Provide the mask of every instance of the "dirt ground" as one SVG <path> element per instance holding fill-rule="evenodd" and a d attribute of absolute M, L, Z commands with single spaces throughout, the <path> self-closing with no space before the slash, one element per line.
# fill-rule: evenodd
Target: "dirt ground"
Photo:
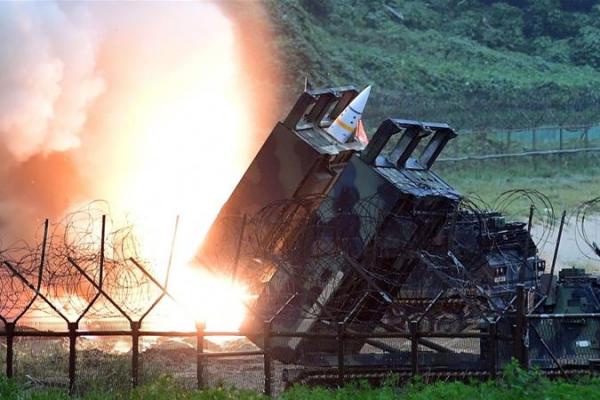
<path fill-rule="evenodd" d="M 567 221 L 564 226 L 557 259 L 556 272 L 563 268 L 569 268 L 573 266 L 585 268 L 589 272 L 600 272 L 600 259 L 593 256 L 590 249 L 576 237 L 576 233 L 577 227 L 575 222 L 575 218 L 567 216 Z M 546 260 L 547 270 L 549 272 L 552 261 L 558 233 L 558 227 L 559 221 L 557 221 L 557 225 L 553 233 L 545 244 L 540 244 L 540 254 Z M 590 236 L 600 238 L 600 215 L 586 222 L 586 229 L 594 229 L 594 231 L 588 233 Z M 541 227 L 534 225 L 532 228 L 532 235 L 535 239 L 540 237 L 542 233 Z"/>

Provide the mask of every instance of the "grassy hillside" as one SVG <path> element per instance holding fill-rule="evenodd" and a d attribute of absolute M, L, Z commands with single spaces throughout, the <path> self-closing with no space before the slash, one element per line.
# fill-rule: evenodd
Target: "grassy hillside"
<path fill-rule="evenodd" d="M 595 0 L 516 0 L 504 1 L 482 0 L 435 0 L 431 1 L 389 0 L 362 1 L 352 0 L 271 0 L 268 6 L 276 27 L 278 46 L 284 56 L 279 67 L 285 70 L 290 91 L 295 94 L 307 77 L 317 86 L 353 83 L 358 86 L 374 84 L 372 99 L 368 109 L 367 124 L 371 127 L 387 116 L 418 118 L 446 121 L 459 128 L 491 125 L 499 127 L 520 126 L 560 122 L 588 122 L 597 120 L 600 95 L 600 8 Z"/>
<path fill-rule="evenodd" d="M 352 84 L 359 87 L 374 84 L 365 117 L 367 127 L 371 133 L 384 118 L 396 117 L 447 122 L 457 129 L 532 127 L 544 124 L 594 123 L 600 120 L 600 0 L 372 0 L 269 0 L 267 4 L 276 32 L 276 45 L 281 53 L 279 69 L 285 72 L 287 89 L 291 101 L 302 87 L 307 76 L 315 87 Z M 519 160 L 440 164 L 435 167 L 451 183 L 464 193 L 476 193 L 489 202 L 507 189 L 532 188 L 547 193 L 559 210 L 572 208 L 597 194 L 599 189 L 597 155 L 571 155 L 561 162 L 555 157 L 536 158 L 537 168 L 532 168 L 532 159 Z M 473 154 L 491 152 L 464 135 L 457 140 Z"/>

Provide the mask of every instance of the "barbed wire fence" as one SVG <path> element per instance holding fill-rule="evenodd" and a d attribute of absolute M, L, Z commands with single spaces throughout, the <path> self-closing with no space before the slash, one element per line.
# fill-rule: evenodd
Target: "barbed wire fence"
<path fill-rule="evenodd" d="M 592 166 L 597 163 L 600 152 L 600 122 L 594 107 L 581 98 L 572 98 L 568 107 L 559 107 L 555 104 L 548 104 L 542 96 L 515 106 L 506 98 L 492 96 L 455 97 L 451 94 L 443 99 L 429 100 L 409 95 L 398 97 L 396 93 L 383 89 L 367 108 L 365 117 L 368 130 L 374 132 L 378 122 L 390 116 L 415 120 L 447 123 L 458 132 L 459 138 L 448 143 L 443 154 L 436 162 L 436 171 L 500 168 L 514 164 L 529 171 L 548 171 L 550 165 L 561 167 L 578 167 Z"/>
<path fill-rule="evenodd" d="M 207 332 L 168 287 L 171 264 L 166 267 L 166 276 L 158 277 L 158 271 L 143 257 L 133 226 L 112 221 L 108 206 L 97 201 L 53 224 L 46 220 L 34 244 L 21 242 L 0 247 L 0 317 L 6 352 L 2 352 L 7 376 L 24 378 L 35 384 L 64 387 L 73 393 L 101 387 L 116 390 L 148 382 L 165 373 L 174 375 L 183 386 L 194 387 L 228 384 L 274 393 L 283 389 L 288 371 L 294 371 L 298 382 L 305 378 L 303 366 L 278 361 L 271 352 L 270 343 L 278 337 L 302 337 L 304 333 L 275 330 L 266 322 L 259 330 L 235 332 Z M 219 252 L 211 264 L 234 279 L 255 282 L 249 286 L 257 294 L 280 268 L 291 278 L 261 297 L 263 307 L 249 305 L 249 312 L 261 321 L 269 321 L 277 311 L 267 305 L 280 303 L 281 296 L 295 296 L 292 313 L 300 313 L 332 328 L 321 333 L 320 339 L 342 343 L 334 376 L 339 384 L 352 375 L 343 363 L 354 343 L 364 343 L 371 351 L 404 352 L 409 358 L 392 366 L 413 376 L 432 353 L 469 353 L 477 360 L 472 371 L 494 377 L 500 363 L 496 353 L 488 359 L 480 351 L 481 341 L 515 341 L 511 336 L 476 330 L 481 319 L 495 323 L 516 309 L 514 294 L 500 304 L 487 298 L 485 284 L 471 259 L 455 256 L 469 253 L 453 235 L 459 222 L 458 213 L 467 213 L 480 222 L 475 225 L 484 235 L 487 229 L 483 214 L 491 210 L 502 210 L 519 200 L 532 207 L 532 222 L 543 227 L 535 239 L 538 247 L 550 241 L 556 226 L 555 210 L 546 196 L 531 190 L 516 190 L 502 194 L 492 206 L 477 199 L 464 199 L 456 213 L 448 216 L 445 254 L 437 253 L 424 244 L 412 255 L 421 267 L 415 270 L 416 279 L 407 278 L 384 263 L 390 249 L 397 248 L 405 238 L 387 236 L 378 228 L 384 221 L 376 198 L 357 199 L 352 205 L 338 204 L 331 198 L 311 197 L 274 203 L 252 216 L 225 218 L 222 241 L 238 248 L 235 252 Z M 315 297 L 310 288 L 319 286 L 331 265 L 343 263 L 354 269 L 362 284 L 348 290 L 335 302 L 314 308 L 308 300 Z M 197 327 L 191 331 L 152 330 L 144 323 L 157 307 L 169 300 Z M 393 303 L 379 319 L 345 326 L 343 319 L 348 304 L 366 295 L 375 299 L 373 313 L 382 300 Z M 577 233 L 591 257 L 597 254 L 597 231 L 587 225 L 599 202 L 595 198 L 576 209 Z M 237 336 L 241 339 L 220 345 L 209 337 Z M 404 215 L 392 215 L 398 225 L 409 223 Z M 314 217 L 317 206 L 323 218 Z M 358 249 L 367 247 L 367 251 L 359 256 Z M 108 325 L 97 322 L 110 320 Z"/>
<path fill-rule="evenodd" d="M 535 160 L 541 157 L 553 157 L 561 166 L 569 156 L 578 156 L 594 154 L 600 152 L 600 123 L 595 124 L 557 125 L 544 125 L 529 127 L 503 129 L 487 128 L 471 129 L 460 131 L 462 140 L 455 140 L 448 145 L 444 157 L 439 159 L 438 162 L 454 164 L 469 161 L 490 161 L 494 160 L 505 161 L 519 159 L 531 159 L 533 169 L 537 168 L 538 164 Z"/>

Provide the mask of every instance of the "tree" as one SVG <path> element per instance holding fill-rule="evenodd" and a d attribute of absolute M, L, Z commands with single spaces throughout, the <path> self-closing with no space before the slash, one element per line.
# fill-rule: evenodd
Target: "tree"
<path fill-rule="evenodd" d="M 572 58 L 573 63 L 580 65 L 590 65 L 597 69 L 600 69 L 600 29 L 593 27 L 585 27 L 581 29 L 580 36 L 574 39 L 572 42 L 573 49 Z"/>

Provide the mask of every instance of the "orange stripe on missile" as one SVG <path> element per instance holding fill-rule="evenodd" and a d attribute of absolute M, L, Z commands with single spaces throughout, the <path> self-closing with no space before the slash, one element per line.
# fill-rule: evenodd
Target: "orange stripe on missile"
<path fill-rule="evenodd" d="M 338 125 L 345 130 L 351 133 L 354 132 L 355 128 L 347 124 L 340 119 L 333 123 Z"/>

